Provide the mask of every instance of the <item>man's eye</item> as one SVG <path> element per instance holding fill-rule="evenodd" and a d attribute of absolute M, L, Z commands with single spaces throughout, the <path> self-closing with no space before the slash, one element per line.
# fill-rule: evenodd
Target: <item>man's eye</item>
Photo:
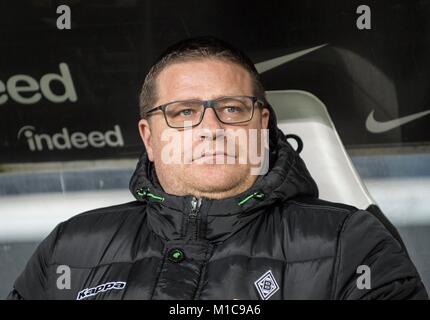
<path fill-rule="evenodd" d="M 228 113 L 237 113 L 241 111 L 242 110 L 238 107 L 234 106 L 228 106 L 224 108 L 224 111 Z"/>
<path fill-rule="evenodd" d="M 184 116 L 188 116 L 192 115 L 193 111 L 192 109 L 183 109 L 185 110 L 181 110 L 179 113 L 179 115 Z"/>

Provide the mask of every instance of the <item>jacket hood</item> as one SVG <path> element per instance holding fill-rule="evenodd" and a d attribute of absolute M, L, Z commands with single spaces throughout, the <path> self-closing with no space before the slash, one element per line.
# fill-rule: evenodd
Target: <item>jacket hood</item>
<path fill-rule="evenodd" d="M 247 190 L 235 196 L 219 200 L 203 199 L 206 214 L 210 217 L 236 215 L 245 215 L 252 212 L 261 212 L 261 208 L 299 196 L 305 196 L 318 197 L 318 188 L 308 171 L 304 162 L 288 142 L 284 134 L 277 126 L 277 121 L 275 113 L 272 107 L 268 105 L 270 111 L 269 126 L 269 168 L 267 173 L 258 177 L 254 184 Z M 144 201 L 157 212 L 163 214 L 170 211 L 188 213 L 193 196 L 177 196 L 165 193 L 158 180 L 153 163 L 149 161 L 145 146 L 130 182 L 130 190 L 138 201 Z M 169 232 L 159 225 L 155 226 L 162 235 L 168 238 L 180 237 L 181 222 L 177 221 L 177 226 L 173 220 L 180 219 L 169 215 L 167 224 L 174 227 Z M 212 229 L 214 237 L 219 237 L 221 233 L 228 232 L 232 230 L 218 230 Z M 228 224 L 235 224 L 237 221 L 229 221 Z M 161 224 L 165 226 L 166 222 Z"/>

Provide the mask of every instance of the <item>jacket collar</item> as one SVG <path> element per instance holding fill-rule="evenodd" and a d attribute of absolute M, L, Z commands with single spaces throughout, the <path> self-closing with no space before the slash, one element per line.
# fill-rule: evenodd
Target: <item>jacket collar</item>
<path fill-rule="evenodd" d="M 281 202 L 297 196 L 304 195 L 318 197 L 318 189 L 301 158 L 292 148 L 287 141 L 282 131 L 277 127 L 275 113 L 270 106 L 271 115 L 269 122 L 269 171 L 263 176 L 259 176 L 254 184 L 247 190 L 238 195 L 228 198 L 217 200 L 202 198 L 199 214 L 199 238 L 213 242 L 222 241 L 226 239 L 265 211 L 276 202 Z M 152 230 L 160 236 L 167 240 L 176 240 L 181 239 L 185 236 L 192 205 L 193 196 L 178 196 L 165 193 L 157 178 L 153 164 L 149 161 L 145 147 L 130 182 L 130 190 L 137 200 L 147 203 L 148 222 Z"/>

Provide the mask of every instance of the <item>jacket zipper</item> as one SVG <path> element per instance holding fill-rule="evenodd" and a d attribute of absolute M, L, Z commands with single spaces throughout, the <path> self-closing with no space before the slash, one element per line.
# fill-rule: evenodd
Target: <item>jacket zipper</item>
<path fill-rule="evenodd" d="M 191 210 L 189 214 L 189 221 L 191 228 L 191 235 L 193 235 L 193 239 L 196 240 L 198 239 L 198 234 L 199 230 L 198 229 L 199 224 L 198 221 L 199 217 L 198 216 L 201 205 L 202 199 L 193 196 L 191 200 Z"/>

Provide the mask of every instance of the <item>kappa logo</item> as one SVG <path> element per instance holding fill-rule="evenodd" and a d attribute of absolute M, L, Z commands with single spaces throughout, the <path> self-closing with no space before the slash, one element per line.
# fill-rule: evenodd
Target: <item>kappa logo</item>
<path fill-rule="evenodd" d="M 273 275 L 271 270 L 269 270 L 265 273 L 257 280 L 254 283 L 260 296 L 263 300 L 267 300 L 275 293 L 279 290 L 279 286 L 276 281 Z"/>
<path fill-rule="evenodd" d="M 118 282 L 110 282 L 103 284 L 96 286 L 98 287 L 88 288 L 84 289 L 78 293 L 76 300 L 80 300 L 99 294 L 97 293 L 105 292 L 112 289 L 121 290 L 125 288 L 126 284 L 126 282 L 116 281 Z"/>

